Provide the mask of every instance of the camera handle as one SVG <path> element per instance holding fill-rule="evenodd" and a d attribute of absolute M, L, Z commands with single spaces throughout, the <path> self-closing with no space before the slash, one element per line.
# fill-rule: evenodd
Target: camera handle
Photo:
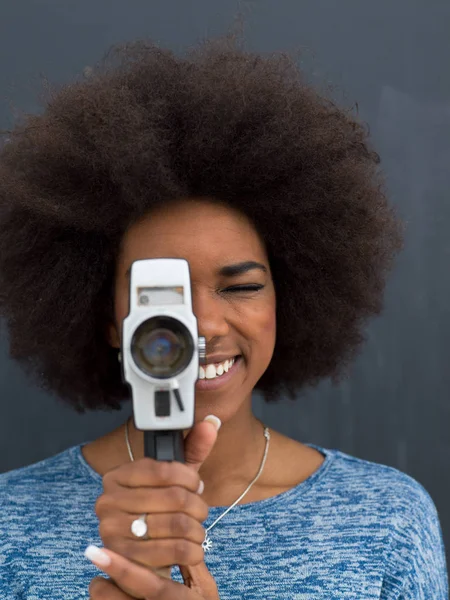
<path fill-rule="evenodd" d="M 144 456 L 163 461 L 176 461 L 184 463 L 184 443 L 183 430 L 144 430 Z M 153 569 L 158 575 L 167 579 L 171 579 L 171 566 Z M 173 390 L 178 405 L 181 411 L 185 411 L 178 388 Z M 170 393 L 166 393 L 160 394 L 160 398 L 165 399 L 170 401 Z M 158 403 L 159 407 L 157 412 L 163 408 L 162 404 Z"/>
<path fill-rule="evenodd" d="M 183 430 L 144 430 L 144 455 L 151 458 L 162 461 L 173 461 L 184 462 L 184 443 Z M 172 390 L 157 390 L 155 393 L 155 415 L 161 417 L 169 417 L 171 412 L 171 391 L 173 392 L 178 408 L 182 413 L 185 409 L 177 383 L 175 379 L 171 383 Z"/>
<path fill-rule="evenodd" d="M 176 461 L 184 463 L 184 439 L 182 430 L 158 431 L 148 431 L 144 431 L 144 455 L 157 460 L 166 461 Z"/>
<path fill-rule="evenodd" d="M 184 462 L 184 443 L 183 430 L 173 430 L 148 430 L 144 431 L 144 455 L 151 458 L 162 461 L 173 461 Z M 155 393 L 155 414 L 159 417 L 169 417 L 171 413 L 171 392 L 173 392 L 177 405 L 182 413 L 185 409 L 176 380 L 171 381 L 171 390 L 157 390 Z"/>

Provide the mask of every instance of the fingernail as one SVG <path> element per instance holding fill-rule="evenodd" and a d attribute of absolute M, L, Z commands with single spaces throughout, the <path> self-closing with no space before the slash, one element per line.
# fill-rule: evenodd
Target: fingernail
<path fill-rule="evenodd" d="M 204 489 L 204 483 L 201 479 L 199 485 L 197 492 L 197 494 L 201 495 L 203 493 Z"/>
<path fill-rule="evenodd" d="M 213 415 L 209 415 L 203 420 L 212 423 L 215 427 L 217 431 L 219 430 L 222 424 L 220 419 L 217 416 Z"/>
<path fill-rule="evenodd" d="M 111 563 L 111 559 L 108 554 L 107 554 L 100 548 L 94 545 L 90 545 L 85 549 L 84 555 L 95 564 L 101 567 L 108 567 Z"/>

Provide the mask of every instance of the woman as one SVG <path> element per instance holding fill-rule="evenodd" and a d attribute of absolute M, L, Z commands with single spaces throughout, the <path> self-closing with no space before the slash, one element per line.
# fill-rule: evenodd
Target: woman
<path fill-rule="evenodd" d="M 446 599 L 446 569 L 441 531 L 434 504 L 420 484 L 395 469 L 287 438 L 261 423 L 251 412 L 251 394 L 257 388 L 270 402 L 343 372 L 360 346 L 367 318 L 380 312 L 385 276 L 400 245 L 399 227 L 387 200 L 365 130 L 353 117 L 308 88 L 292 60 L 285 56 L 263 57 L 241 51 L 232 38 L 206 43 L 180 58 L 147 42 L 117 49 L 88 80 L 74 82 L 51 96 L 42 115 L 29 117 L 13 131 L 0 159 L 0 308 L 9 330 L 11 354 L 41 386 L 71 403 L 75 409 L 118 408 L 131 397 L 122 380 L 119 359 L 121 324 L 129 309 L 129 266 L 141 258 L 176 257 L 189 260 L 197 326 L 207 342 L 207 367 L 200 370 L 196 390 L 195 426 L 185 436 L 187 464 L 161 463 L 143 458 L 143 438 L 130 421 L 102 438 L 0 477 L 1 596 L 7 598 L 98 598 L 274 599 Z M 174 564 L 172 581 L 152 571 Z M 98 566 L 112 579 L 97 579 Z"/>

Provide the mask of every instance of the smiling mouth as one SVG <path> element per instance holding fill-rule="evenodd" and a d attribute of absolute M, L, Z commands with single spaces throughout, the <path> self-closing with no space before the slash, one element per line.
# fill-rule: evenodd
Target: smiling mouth
<path fill-rule="evenodd" d="M 198 380 L 213 380 L 219 378 L 229 371 L 235 363 L 239 356 L 236 356 L 221 362 L 217 363 L 207 364 L 199 367 L 199 371 Z"/>

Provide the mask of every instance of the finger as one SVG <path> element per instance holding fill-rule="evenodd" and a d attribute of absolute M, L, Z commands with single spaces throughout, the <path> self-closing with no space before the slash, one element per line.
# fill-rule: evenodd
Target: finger
<path fill-rule="evenodd" d="M 208 507 L 205 501 L 197 494 L 189 491 L 181 487 L 173 486 L 164 488 L 119 488 L 113 492 L 100 496 L 95 505 L 96 513 L 100 520 L 117 511 L 121 511 L 132 515 L 148 513 L 184 513 L 203 523 L 208 515 Z"/>
<path fill-rule="evenodd" d="M 124 540 L 120 538 L 115 538 L 108 542 L 104 542 L 107 549 L 113 551 L 130 560 L 149 568 L 156 568 L 165 567 L 168 565 L 195 565 L 202 561 L 204 557 L 204 552 L 200 543 L 196 543 L 182 538 L 151 540 Z"/>
<path fill-rule="evenodd" d="M 185 439 L 184 445 L 185 451 L 185 462 L 193 471 L 197 472 L 210 453 L 217 439 L 218 431 L 220 427 L 220 421 L 216 416 L 213 421 L 202 421 L 194 425 Z"/>
<path fill-rule="evenodd" d="M 154 573 L 144 568 L 109 550 L 91 545 L 86 548 L 84 555 L 95 565 L 101 570 L 112 578 L 115 582 L 108 582 L 110 590 L 118 590 L 122 596 L 118 595 L 117 600 L 128 599 L 143 599 L 150 596 L 148 592 L 158 586 L 160 578 Z M 101 589 L 102 592 L 107 589 L 102 578 L 95 578 L 91 583 L 89 590 L 94 600 L 98 599 L 93 595 L 93 591 L 97 593 L 99 599 L 103 598 L 96 589 Z M 109 596 L 105 595 L 104 598 L 109 600 Z M 110 597 L 115 600 L 114 596 Z"/>
<path fill-rule="evenodd" d="M 89 545 L 84 554 L 99 568 L 113 579 L 117 585 L 134 599 L 159 600 L 205 600 L 202 597 L 185 586 L 165 578 L 160 577 L 148 569 L 135 564 L 123 557 L 109 550 L 102 549 Z M 117 600 L 130 600 L 128 596 L 117 596 Z M 116 600 L 115 596 L 108 596 L 108 600 Z M 93 583 L 94 590 L 98 584 Z"/>
<path fill-rule="evenodd" d="M 180 566 L 179 568 L 183 578 L 185 585 L 205 599 L 219 600 L 217 584 L 208 569 L 204 561 L 194 566 Z"/>
<path fill-rule="evenodd" d="M 204 528 L 198 520 L 184 513 L 171 513 L 163 514 L 148 514 L 146 518 L 148 537 L 152 539 L 173 538 L 184 538 L 193 542 L 201 544 L 204 540 L 205 534 Z M 110 547 L 108 542 L 113 539 L 118 537 L 136 541 L 136 538 L 132 532 L 131 527 L 134 520 L 141 516 L 138 514 L 126 514 L 114 512 L 109 515 L 100 521 L 99 528 L 100 535 L 105 545 Z"/>
<path fill-rule="evenodd" d="M 97 577 L 91 581 L 89 588 L 89 600 L 132 600 L 131 596 L 120 589 L 111 581 L 109 581 L 102 577 Z"/>
<path fill-rule="evenodd" d="M 182 463 L 175 461 L 171 462 L 165 461 L 158 461 L 146 457 L 130 463 L 126 463 L 106 473 L 103 478 L 103 486 L 105 492 L 120 487 L 140 488 L 141 487 L 156 487 L 176 486 L 183 487 L 193 492 L 197 492 L 200 485 L 200 479 L 197 473 Z"/>

